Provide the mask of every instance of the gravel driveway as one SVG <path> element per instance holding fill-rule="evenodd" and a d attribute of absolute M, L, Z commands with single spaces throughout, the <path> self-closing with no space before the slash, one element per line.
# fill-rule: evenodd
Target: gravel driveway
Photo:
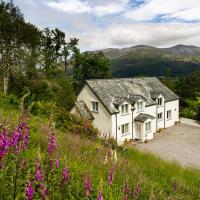
<path fill-rule="evenodd" d="M 185 166 L 199 168 L 200 170 L 200 127 L 188 125 L 189 124 L 178 124 L 163 131 L 159 133 L 155 134 L 155 138 L 147 143 L 138 144 L 136 145 L 139 149 L 157 154 L 162 158 L 168 160 L 173 160 L 180 163 L 181 165 Z"/>

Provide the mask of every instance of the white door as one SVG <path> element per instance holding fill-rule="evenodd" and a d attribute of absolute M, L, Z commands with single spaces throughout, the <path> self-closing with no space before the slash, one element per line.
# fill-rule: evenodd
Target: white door
<path fill-rule="evenodd" d="M 136 124 L 136 139 L 141 139 L 141 131 L 142 129 L 141 124 L 137 123 Z"/>

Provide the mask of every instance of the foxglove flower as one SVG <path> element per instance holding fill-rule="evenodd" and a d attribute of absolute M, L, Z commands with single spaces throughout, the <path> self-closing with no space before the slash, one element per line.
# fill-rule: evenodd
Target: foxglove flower
<path fill-rule="evenodd" d="M 70 175 L 69 170 L 66 166 L 63 168 L 62 175 L 62 182 L 64 185 L 69 181 Z"/>
<path fill-rule="evenodd" d="M 87 176 L 85 176 L 84 181 L 84 187 L 86 198 L 89 198 L 90 194 L 92 190 L 92 181 L 91 177 Z"/>
<path fill-rule="evenodd" d="M 50 138 L 48 148 L 49 153 L 52 157 L 53 153 L 55 146 L 55 136 L 53 132 L 52 132 L 50 136 Z"/>
<path fill-rule="evenodd" d="M 45 186 L 44 184 L 40 184 L 40 191 L 42 195 L 42 199 L 45 200 L 47 199 L 48 195 L 48 191 Z"/>
<path fill-rule="evenodd" d="M 141 188 L 139 183 L 138 183 L 135 189 L 134 195 L 136 199 L 139 199 L 141 192 Z"/>
<path fill-rule="evenodd" d="M 43 179 L 42 167 L 40 161 L 37 159 L 36 158 L 35 165 L 36 169 L 35 176 L 35 180 L 38 181 L 39 181 Z"/>
<path fill-rule="evenodd" d="M 56 167 L 58 168 L 60 164 L 60 149 L 59 145 L 57 145 L 57 149 L 56 162 Z"/>
<path fill-rule="evenodd" d="M 112 165 L 109 171 L 108 180 L 109 185 L 111 186 L 113 182 L 114 174 L 114 165 Z"/>
<path fill-rule="evenodd" d="M 123 200 L 127 200 L 128 199 L 127 196 L 130 192 L 130 188 L 127 182 L 126 182 L 124 187 L 123 190 Z"/>
<path fill-rule="evenodd" d="M 0 139 L 0 170 L 3 166 L 2 160 L 6 153 L 7 146 L 6 135 L 6 129 L 4 128 L 3 127 Z"/>
<path fill-rule="evenodd" d="M 97 200 L 103 200 L 102 191 L 102 189 L 99 189 L 98 193 L 98 197 Z"/>
<path fill-rule="evenodd" d="M 33 198 L 34 192 L 35 192 L 31 181 L 29 181 L 29 182 L 26 189 L 26 200 L 31 200 Z"/>

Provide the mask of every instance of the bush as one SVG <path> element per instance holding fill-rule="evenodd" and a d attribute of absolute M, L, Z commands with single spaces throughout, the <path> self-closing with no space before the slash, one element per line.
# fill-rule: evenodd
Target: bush
<path fill-rule="evenodd" d="M 90 121 L 81 119 L 74 115 L 63 109 L 59 109 L 56 111 L 55 118 L 56 128 L 63 128 L 69 132 L 71 133 L 80 135 L 90 139 L 96 139 L 98 135 L 99 131 L 95 128 L 93 126 Z"/>

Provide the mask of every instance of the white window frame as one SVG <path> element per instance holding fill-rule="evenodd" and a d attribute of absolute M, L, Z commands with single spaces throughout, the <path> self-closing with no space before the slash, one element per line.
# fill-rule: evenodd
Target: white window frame
<path fill-rule="evenodd" d="M 126 134 L 129 133 L 129 123 L 127 123 L 122 125 L 121 126 L 121 132 L 122 134 Z"/>
<path fill-rule="evenodd" d="M 157 101 L 158 105 L 159 106 L 163 106 L 163 100 L 164 102 L 163 97 L 159 97 Z"/>
<path fill-rule="evenodd" d="M 99 112 L 99 105 L 97 101 L 92 101 L 92 112 Z"/>
<path fill-rule="evenodd" d="M 142 101 L 138 101 L 140 102 L 137 102 L 136 106 L 137 104 L 137 111 L 139 112 L 144 111 L 144 102 Z"/>
<path fill-rule="evenodd" d="M 145 124 L 145 133 L 151 132 L 152 130 L 152 125 L 151 121 L 147 122 Z"/>
<path fill-rule="evenodd" d="M 121 113 L 124 114 L 128 114 L 129 110 L 129 104 L 124 104 L 122 105 L 121 106 Z"/>
<path fill-rule="evenodd" d="M 163 112 L 161 112 L 157 114 L 157 117 L 158 121 L 162 121 L 163 119 Z"/>
<path fill-rule="evenodd" d="M 167 113 L 167 120 L 173 119 L 172 118 L 172 110 L 168 110 Z"/>

